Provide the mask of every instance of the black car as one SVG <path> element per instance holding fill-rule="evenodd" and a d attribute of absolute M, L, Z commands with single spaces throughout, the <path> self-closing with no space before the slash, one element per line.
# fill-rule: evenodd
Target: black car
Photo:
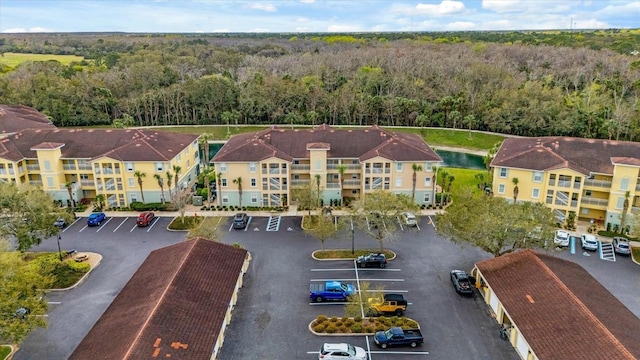
<path fill-rule="evenodd" d="M 247 226 L 248 222 L 248 215 L 245 213 L 238 213 L 234 216 L 233 221 L 233 228 L 236 229 L 243 229 Z"/>
<path fill-rule="evenodd" d="M 465 295 L 469 295 L 473 294 L 473 291 L 471 277 L 465 272 L 461 270 L 452 270 L 450 273 L 451 280 L 456 291 L 460 294 Z"/>
<path fill-rule="evenodd" d="M 383 268 L 387 265 L 387 260 L 385 255 L 381 253 L 371 253 L 364 256 L 359 256 L 356 260 L 356 264 L 360 267 L 364 268 L 365 267 L 378 267 Z"/>

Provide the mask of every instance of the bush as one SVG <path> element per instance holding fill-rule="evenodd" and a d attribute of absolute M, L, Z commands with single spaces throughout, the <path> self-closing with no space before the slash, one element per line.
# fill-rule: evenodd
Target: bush
<path fill-rule="evenodd" d="M 325 331 L 328 333 L 335 333 L 337 331 L 337 327 L 336 327 L 335 323 L 329 323 L 327 326 Z"/>
<path fill-rule="evenodd" d="M 328 320 L 333 323 L 337 322 L 338 320 L 339 319 L 335 316 L 332 317 Z"/>
<path fill-rule="evenodd" d="M 327 316 L 323 315 L 318 315 L 316 319 L 316 322 L 319 324 L 324 322 L 328 320 Z"/>
<path fill-rule="evenodd" d="M 324 332 L 326 329 L 326 324 L 322 323 L 316 323 L 312 328 L 315 332 L 320 333 Z"/>
<path fill-rule="evenodd" d="M 352 326 L 351 327 L 352 331 L 355 333 L 361 333 L 363 329 L 361 325 L 357 324 L 356 324 Z"/>

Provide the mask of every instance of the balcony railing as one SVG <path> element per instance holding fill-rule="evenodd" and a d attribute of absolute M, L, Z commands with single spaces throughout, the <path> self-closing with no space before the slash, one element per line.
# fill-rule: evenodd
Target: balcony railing
<path fill-rule="evenodd" d="M 599 187 L 606 188 L 611 188 L 612 182 L 613 181 L 604 180 L 600 180 L 586 179 L 585 182 L 585 186 Z"/>
<path fill-rule="evenodd" d="M 340 183 L 327 183 L 326 186 L 327 189 L 339 189 L 340 187 Z"/>
<path fill-rule="evenodd" d="M 640 191 L 640 184 L 639 182 L 636 186 L 635 190 L 638 191 Z"/>
<path fill-rule="evenodd" d="M 309 171 L 310 169 L 310 164 L 292 164 L 291 166 L 291 170 L 294 171 Z"/>
<path fill-rule="evenodd" d="M 40 169 L 38 164 L 30 164 L 26 165 L 28 171 L 38 171 Z"/>
<path fill-rule="evenodd" d="M 357 179 L 346 179 L 348 180 L 344 180 L 344 186 L 360 186 L 361 184 L 361 180 Z"/>
<path fill-rule="evenodd" d="M 90 187 L 94 187 L 94 181 L 92 180 L 80 180 L 80 183 L 84 188 L 85 186 Z"/>
<path fill-rule="evenodd" d="M 43 184 L 43 182 L 38 180 L 32 180 L 28 182 L 30 183 L 30 184 L 34 186 L 39 186 L 40 188 Z"/>
<path fill-rule="evenodd" d="M 608 200 L 606 199 L 592 198 L 594 197 L 583 196 L 581 202 L 581 204 L 595 205 L 600 206 L 605 206 L 605 208 L 608 204 Z"/>
<path fill-rule="evenodd" d="M 305 186 L 309 184 L 310 182 L 310 180 L 309 179 L 303 180 L 305 179 L 294 179 L 290 181 L 292 186 Z"/>
<path fill-rule="evenodd" d="M 63 169 L 66 170 L 76 170 L 76 168 L 75 164 L 70 163 L 67 163 L 63 164 Z"/>
<path fill-rule="evenodd" d="M 91 171 L 92 169 L 91 165 L 89 164 L 79 164 L 78 169 L 79 170 L 87 171 Z"/>
<path fill-rule="evenodd" d="M 72 191 L 76 191 L 80 189 L 81 189 L 81 184 L 77 182 L 73 182 L 71 185 L 71 187 Z M 60 184 L 60 189 L 63 190 L 67 190 L 67 188 L 63 183 L 61 186 Z"/>

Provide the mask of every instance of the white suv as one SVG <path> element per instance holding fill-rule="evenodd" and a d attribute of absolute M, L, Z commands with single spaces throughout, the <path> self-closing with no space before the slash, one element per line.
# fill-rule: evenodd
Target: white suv
<path fill-rule="evenodd" d="M 325 343 L 321 348 L 319 354 L 319 360 L 336 360 L 340 359 L 351 360 L 366 360 L 367 356 L 366 352 L 363 348 L 355 346 L 345 343 Z"/>
<path fill-rule="evenodd" d="M 598 249 L 598 241 L 594 235 L 590 234 L 582 234 L 581 239 L 581 245 L 582 249 L 590 250 L 594 251 Z"/>
<path fill-rule="evenodd" d="M 559 246 L 563 246 L 565 247 L 569 246 L 569 243 L 570 235 L 567 231 L 563 230 L 556 230 L 554 238 L 554 243 Z"/>

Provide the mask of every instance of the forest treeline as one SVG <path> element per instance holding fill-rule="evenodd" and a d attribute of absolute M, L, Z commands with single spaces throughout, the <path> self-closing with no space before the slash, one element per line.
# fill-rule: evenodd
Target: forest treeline
<path fill-rule="evenodd" d="M 410 126 L 461 128 L 527 136 L 554 135 L 640 141 L 640 58 L 638 50 L 640 31 L 628 31 L 539 33 L 523 32 L 446 33 L 430 35 L 385 34 L 377 37 L 370 34 L 301 35 L 203 34 L 3 34 L 0 40 L 0 53 L 15 52 L 82 55 L 86 60 L 65 66 L 56 61 L 22 63 L 14 68 L 0 67 L 0 103 L 31 106 L 48 115 L 58 127 L 95 125 L 138 126 L 205 124 L 303 124 Z"/>

